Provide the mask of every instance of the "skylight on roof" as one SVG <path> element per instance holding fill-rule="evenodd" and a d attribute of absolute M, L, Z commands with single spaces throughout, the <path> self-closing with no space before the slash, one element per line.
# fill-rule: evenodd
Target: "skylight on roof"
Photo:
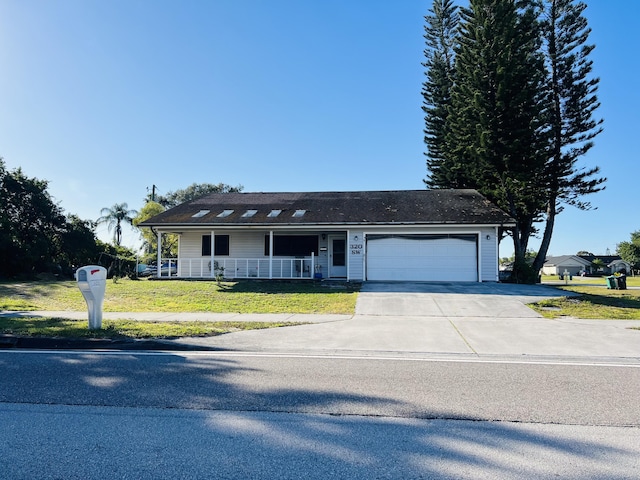
<path fill-rule="evenodd" d="M 270 210 L 272 211 L 267 215 L 267 217 L 272 218 L 274 218 L 278 216 L 282 211 L 283 210 L 275 209 L 274 210 Z"/>
<path fill-rule="evenodd" d="M 192 218 L 200 218 L 204 216 L 210 212 L 210 210 L 200 210 L 200 211 L 193 215 L 192 214 Z"/>
<path fill-rule="evenodd" d="M 300 218 L 304 216 L 306 212 L 306 210 L 296 210 L 292 216 L 294 218 Z"/>
<path fill-rule="evenodd" d="M 222 210 L 224 211 L 217 215 L 218 218 L 223 218 L 227 217 L 233 213 L 235 211 L 233 210 Z"/>
<path fill-rule="evenodd" d="M 258 210 L 250 209 L 243 213 L 242 217 L 244 218 L 248 218 L 252 217 L 256 214 Z"/>

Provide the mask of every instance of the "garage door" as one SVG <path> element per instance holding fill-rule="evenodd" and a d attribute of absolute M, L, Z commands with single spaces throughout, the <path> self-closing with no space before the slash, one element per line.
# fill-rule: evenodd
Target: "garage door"
<path fill-rule="evenodd" d="M 367 280 L 394 281 L 478 281 L 477 235 L 369 235 L 367 239 L 366 262 L 366 274 Z"/>

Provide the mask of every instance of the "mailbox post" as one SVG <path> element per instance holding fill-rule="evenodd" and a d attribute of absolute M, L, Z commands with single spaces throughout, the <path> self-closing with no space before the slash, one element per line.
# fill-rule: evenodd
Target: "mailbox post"
<path fill-rule="evenodd" d="M 87 304 L 88 310 L 88 315 L 89 329 L 102 329 L 102 314 L 104 297 L 106 286 L 106 282 L 107 270 L 100 266 L 90 265 L 79 268 L 76 272 L 76 279 L 80 290 Z"/>

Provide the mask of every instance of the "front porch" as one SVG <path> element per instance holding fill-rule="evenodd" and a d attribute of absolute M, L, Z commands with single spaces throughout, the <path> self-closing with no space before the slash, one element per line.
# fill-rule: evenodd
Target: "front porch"
<path fill-rule="evenodd" d="M 314 254 L 308 257 L 290 258 L 218 258 L 213 261 L 213 269 L 211 268 L 212 262 L 210 257 L 172 259 L 162 259 L 163 264 L 170 267 L 161 269 L 159 277 L 188 278 L 223 278 L 229 280 L 254 278 L 259 279 L 322 279 L 322 266 L 318 264 Z"/>
<path fill-rule="evenodd" d="M 215 231 L 195 231 L 180 232 L 170 231 L 158 232 L 158 246 L 162 246 L 162 233 L 178 235 L 178 258 L 158 258 L 158 264 L 163 266 L 156 274 L 157 278 L 214 279 L 232 280 L 237 279 L 307 279 L 330 279 L 349 280 L 349 257 L 347 250 L 348 231 L 278 231 L 258 229 L 247 230 L 229 229 L 219 229 Z"/>

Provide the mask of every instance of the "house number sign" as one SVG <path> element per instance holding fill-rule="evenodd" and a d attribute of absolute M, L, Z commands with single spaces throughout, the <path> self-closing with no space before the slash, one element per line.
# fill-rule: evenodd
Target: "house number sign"
<path fill-rule="evenodd" d="M 364 244 L 350 244 L 351 254 L 354 255 L 359 255 L 362 253 L 363 245 Z"/>

